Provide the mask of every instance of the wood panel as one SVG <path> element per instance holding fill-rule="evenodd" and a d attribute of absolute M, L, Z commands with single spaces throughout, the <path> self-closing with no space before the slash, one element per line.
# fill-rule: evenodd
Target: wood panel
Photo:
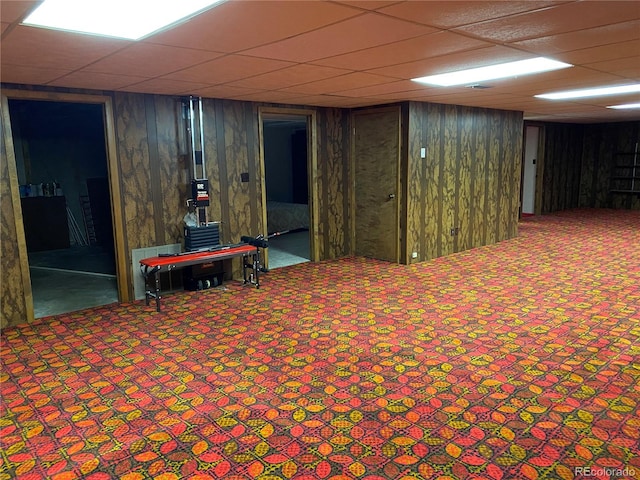
<path fill-rule="evenodd" d="M 610 194 L 610 178 L 612 174 L 612 168 L 616 161 L 616 153 L 622 151 L 633 151 L 633 146 L 640 137 L 640 122 L 629 122 L 585 125 L 565 124 L 544 124 L 545 137 L 544 144 L 544 156 L 542 204 L 542 214 L 579 207 L 640 209 L 640 200 L 636 195 Z"/>
<path fill-rule="evenodd" d="M 352 190 L 349 185 L 350 178 L 348 157 L 349 133 L 349 118 L 346 111 L 339 109 L 320 109 L 317 114 L 318 132 L 318 199 L 320 216 L 318 238 L 320 258 L 324 259 L 337 258 L 351 253 L 352 246 L 350 219 L 350 194 Z"/>
<path fill-rule="evenodd" d="M 442 226 L 440 238 L 440 249 L 439 256 L 444 256 L 454 253 L 454 238 L 450 231 L 458 226 L 455 223 L 455 204 L 458 192 L 456 175 L 458 162 L 457 153 L 458 125 L 457 116 L 459 109 L 454 105 L 445 105 L 441 112 L 441 122 L 444 135 L 441 144 L 441 198 L 439 216 L 441 220 L 440 222 Z"/>
<path fill-rule="evenodd" d="M 121 180 L 121 191 L 127 242 L 128 263 L 130 264 L 130 251 L 134 249 L 156 245 L 155 224 L 155 210 L 153 201 L 146 113 L 144 95 L 117 92 L 114 97 L 114 111 L 116 119 L 116 130 Z"/>
<path fill-rule="evenodd" d="M 217 139 L 218 131 L 217 127 L 218 123 L 223 124 L 217 120 L 216 102 L 212 99 L 203 99 L 203 126 L 204 140 L 206 177 L 209 181 L 209 186 L 210 204 L 207 210 L 209 221 L 223 221 L 222 208 L 223 203 L 221 196 L 221 168 L 219 158 L 219 151 L 218 147 L 219 143 Z M 185 157 L 185 162 L 188 166 L 191 162 L 190 158 Z"/>
<path fill-rule="evenodd" d="M 424 253 L 420 260 L 432 259 L 441 255 L 440 239 L 442 230 L 442 222 L 439 213 L 442 196 L 440 175 L 442 167 L 440 160 L 442 156 L 441 149 L 441 140 L 443 135 L 442 124 L 440 120 L 442 105 L 430 104 L 421 110 L 427 115 L 423 127 L 426 131 L 426 166 L 425 176 L 424 207 L 424 215 L 423 220 L 425 224 L 425 244 Z M 410 131 L 414 127 L 410 124 Z"/>
<path fill-rule="evenodd" d="M 472 109 L 468 107 L 461 107 L 458 117 L 457 134 L 458 143 L 457 148 L 458 151 L 457 156 L 458 160 L 457 171 L 457 189 L 458 193 L 456 197 L 454 225 L 458 228 L 458 232 L 454 239 L 454 251 L 463 251 L 471 248 L 471 226 L 472 228 L 471 220 L 475 209 L 471 201 L 472 189 L 471 161 L 473 154 L 473 120 Z"/>
<path fill-rule="evenodd" d="M 419 261 L 511 238 L 517 234 L 520 192 L 519 188 L 522 145 L 522 113 L 411 102 L 409 110 L 408 149 L 408 186 L 408 226 L 407 239 L 420 245 Z M 419 159 L 419 149 L 426 144 L 426 160 Z M 458 234 L 451 236 L 451 228 L 458 228 Z"/>
<path fill-rule="evenodd" d="M 474 160 L 472 164 L 472 197 L 473 213 L 471 222 L 472 224 L 472 239 L 471 248 L 486 245 L 486 216 L 485 212 L 487 207 L 487 178 L 489 138 L 487 132 L 489 116 L 487 110 L 481 110 L 476 113 L 474 120 Z"/>
<path fill-rule="evenodd" d="M 421 148 L 425 148 L 426 156 L 426 130 L 424 124 L 426 116 L 421 104 L 415 104 L 408 112 L 407 126 L 411 125 L 414 128 L 407 128 L 407 161 L 406 172 L 402 172 L 406 179 L 406 233 L 407 255 L 403 258 L 403 263 L 410 263 L 415 260 L 410 257 L 414 251 L 420 256 L 426 251 L 425 230 L 426 221 L 424 221 L 426 204 L 422 197 L 426 184 L 426 157 L 421 159 Z"/>
<path fill-rule="evenodd" d="M 524 125 L 521 114 L 517 112 L 509 112 L 509 117 L 506 118 L 505 132 L 507 133 L 505 144 L 505 153 L 504 160 L 509 166 L 507 173 L 507 178 L 513 179 L 509 184 L 509 188 L 508 201 L 509 207 L 508 211 L 503 213 L 503 218 L 505 222 L 505 238 L 512 238 L 516 236 L 518 232 L 518 222 L 513 220 L 519 218 L 520 213 L 521 191 L 521 184 L 522 180 L 521 176 L 523 151 L 523 140 Z"/>
<path fill-rule="evenodd" d="M 187 211 L 186 200 L 190 196 L 187 187 L 189 180 L 189 164 L 184 157 L 181 158 L 178 152 L 178 128 L 185 127 L 178 118 L 180 100 L 173 97 L 153 95 L 155 116 L 153 120 L 155 128 L 157 143 L 156 149 L 157 153 L 156 161 L 152 166 L 158 177 L 158 190 L 153 195 L 158 197 L 157 204 L 162 205 L 161 211 L 156 213 L 156 217 L 159 224 L 156 240 L 158 245 L 177 243 L 181 243 L 184 235 L 183 228 L 184 224 L 183 219 Z"/>
<path fill-rule="evenodd" d="M 486 181 L 486 190 L 487 194 L 485 206 L 485 211 L 487 226 L 485 237 L 486 244 L 492 244 L 497 242 L 500 238 L 498 235 L 499 225 L 498 221 L 499 217 L 499 206 L 501 182 L 500 175 L 500 152 L 502 137 L 502 114 L 497 111 L 491 111 L 489 122 L 489 138 L 487 144 L 488 167 Z"/>

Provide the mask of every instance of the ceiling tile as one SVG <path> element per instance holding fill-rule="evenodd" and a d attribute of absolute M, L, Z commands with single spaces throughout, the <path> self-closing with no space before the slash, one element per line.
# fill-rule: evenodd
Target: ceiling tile
<path fill-rule="evenodd" d="M 27 84 L 40 85 L 44 85 L 53 80 L 71 72 L 68 70 L 49 68 L 41 68 L 29 66 L 4 64 L 3 62 L 0 72 L 0 81 L 7 83 Z"/>
<path fill-rule="evenodd" d="M 62 67 L 69 70 L 74 70 L 82 67 L 131 44 L 131 41 L 99 37 L 25 26 L 18 26 L 3 39 L 0 46 L 2 62 L 7 64 L 57 68 Z"/>
<path fill-rule="evenodd" d="M 288 38 L 306 32 L 361 14 L 361 10 L 333 3 L 313 1 L 248 1 L 225 2 L 175 28 L 148 38 L 144 42 L 231 53 Z"/>
<path fill-rule="evenodd" d="M 460 1 L 443 0 L 445 1 L 416 1 L 400 2 L 380 10 L 382 13 L 411 21 L 442 28 L 449 28 L 476 23 L 491 19 L 499 18 L 543 8 L 558 4 L 557 1 Z"/>
<path fill-rule="evenodd" d="M 246 95 L 264 92 L 263 90 L 248 88 L 237 87 L 232 85 L 221 85 L 217 86 L 202 86 L 192 91 L 194 95 L 210 98 L 237 98 Z"/>
<path fill-rule="evenodd" d="M 392 5 L 398 1 L 396 0 L 383 1 L 381 0 L 342 0 L 335 3 L 344 4 L 361 9 L 372 10 L 379 10 L 389 5 Z"/>
<path fill-rule="evenodd" d="M 629 79 L 640 80 L 640 56 L 634 56 L 636 57 L 631 57 L 589 64 L 586 67 L 603 72 L 613 72 L 618 76 L 629 78 Z"/>
<path fill-rule="evenodd" d="M 389 43 L 434 32 L 432 28 L 390 18 L 374 13 L 367 13 L 351 19 L 327 26 L 321 29 L 250 50 L 244 53 L 249 55 L 301 62 L 308 62 Z"/>
<path fill-rule="evenodd" d="M 357 72 L 336 77 L 281 89 L 284 91 L 314 95 L 312 94 L 328 93 L 330 94 L 339 91 L 343 91 L 348 89 L 385 83 L 392 81 L 392 79 L 381 76 Z"/>
<path fill-rule="evenodd" d="M 229 55 L 192 67 L 183 69 L 165 76 L 163 78 L 186 81 L 204 81 L 211 85 L 221 84 L 277 70 L 293 65 L 289 62 L 238 55 Z"/>
<path fill-rule="evenodd" d="M 586 48 L 558 54 L 555 58 L 562 61 L 576 65 L 581 65 L 591 63 L 628 57 L 640 53 L 640 39 L 636 39 L 625 42 L 613 43 Z"/>
<path fill-rule="evenodd" d="M 240 80 L 234 82 L 234 85 L 246 87 L 269 89 L 277 89 L 311 82 L 342 75 L 353 72 L 350 70 L 342 69 L 306 64 L 299 64 L 275 71 Z"/>
<path fill-rule="evenodd" d="M 369 73 L 391 76 L 397 78 L 401 78 L 408 79 L 447 72 L 479 67 L 499 63 L 527 59 L 533 55 L 507 47 L 499 46 L 493 46 L 491 47 L 478 49 L 470 51 L 458 52 L 448 55 L 439 56 L 418 61 L 370 70 Z"/>
<path fill-rule="evenodd" d="M 507 43 L 540 37 L 554 35 L 622 22 L 627 20 L 640 18 L 640 3 L 635 1 L 584 1 L 564 4 L 531 12 L 500 18 L 458 28 L 455 30 L 482 38 Z"/>
<path fill-rule="evenodd" d="M 482 83 L 487 85 L 492 86 L 492 90 L 520 94 L 529 92 L 532 95 L 543 93 L 553 90 L 561 90 L 577 88 L 586 88 L 590 86 L 604 85 L 618 82 L 618 78 L 612 74 L 582 67 L 572 67 L 570 68 L 507 79 L 488 81 Z"/>
<path fill-rule="evenodd" d="M 159 78 L 155 78 L 135 84 L 130 85 L 121 89 L 125 91 L 134 92 L 173 95 L 188 95 L 197 89 L 208 86 L 207 84 L 196 82 L 181 81 Z"/>
<path fill-rule="evenodd" d="M 22 21 L 35 7 L 41 0 L 2 0 L 0 3 L 0 17 L 2 22 L 11 23 L 18 21 Z"/>
<path fill-rule="evenodd" d="M 335 93 L 350 97 L 359 97 L 357 96 L 368 97 L 377 96 L 392 93 L 401 92 L 409 96 L 413 94 L 414 92 L 423 90 L 422 86 L 418 83 L 407 80 L 400 81 L 393 81 L 386 83 L 360 88 L 340 90 Z"/>
<path fill-rule="evenodd" d="M 93 88 L 101 90 L 118 90 L 129 85 L 136 84 L 146 79 L 143 77 L 117 74 L 115 75 L 103 73 L 81 71 L 77 71 L 51 81 L 47 85 L 74 88 L 84 88 L 85 85 L 91 85 Z"/>
<path fill-rule="evenodd" d="M 604 45 L 637 40 L 640 36 L 640 20 L 631 21 L 563 34 L 554 35 L 516 42 L 511 45 L 528 51 L 535 52 L 547 56 L 562 52 L 582 49 Z"/>
<path fill-rule="evenodd" d="M 360 70 L 366 70 L 424 59 L 457 52 L 491 46 L 486 42 L 449 32 L 442 31 L 397 42 L 329 58 L 318 60 L 312 63 L 342 68 L 350 68 Z"/>
<path fill-rule="evenodd" d="M 271 103 L 287 103 L 300 97 L 300 95 L 288 92 L 278 91 L 261 91 L 261 92 L 238 95 L 238 97 L 236 98 L 246 101 L 268 102 Z"/>
<path fill-rule="evenodd" d="M 177 47 L 139 43 L 130 46 L 98 61 L 86 67 L 86 71 L 105 73 L 142 76 L 147 78 L 166 74 L 220 57 L 225 54 Z M 162 62 L 157 61 L 161 58 Z"/>

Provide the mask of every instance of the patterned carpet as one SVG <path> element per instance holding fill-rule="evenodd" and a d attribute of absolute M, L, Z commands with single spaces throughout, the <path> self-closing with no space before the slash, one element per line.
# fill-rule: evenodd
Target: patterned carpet
<path fill-rule="evenodd" d="M 271 271 L 259 290 L 232 283 L 223 288 L 166 296 L 161 314 L 139 302 L 54 317 L 1 332 L 0 479 L 282 479 L 549 479 L 640 478 L 640 212 L 573 211 L 523 221 L 517 239 L 408 267 L 357 258 L 302 264 Z"/>

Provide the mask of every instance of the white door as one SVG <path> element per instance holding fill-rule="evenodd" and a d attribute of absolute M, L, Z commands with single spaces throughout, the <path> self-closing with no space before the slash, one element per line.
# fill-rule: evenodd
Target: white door
<path fill-rule="evenodd" d="M 535 198 L 536 174 L 538 147 L 539 127 L 535 126 L 527 126 L 525 134 L 525 148 L 524 165 L 523 184 L 522 207 L 522 213 L 527 214 L 535 214 Z"/>

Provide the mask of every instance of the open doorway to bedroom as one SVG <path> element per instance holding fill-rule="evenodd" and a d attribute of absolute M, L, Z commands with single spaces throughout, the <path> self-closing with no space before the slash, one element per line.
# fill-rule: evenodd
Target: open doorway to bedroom
<path fill-rule="evenodd" d="M 309 116 L 304 114 L 286 113 L 262 113 L 262 143 L 266 218 L 265 216 L 266 231 L 269 237 L 267 264 L 270 269 L 283 267 L 306 262 L 312 260 L 311 211 L 310 170 L 309 139 Z"/>

